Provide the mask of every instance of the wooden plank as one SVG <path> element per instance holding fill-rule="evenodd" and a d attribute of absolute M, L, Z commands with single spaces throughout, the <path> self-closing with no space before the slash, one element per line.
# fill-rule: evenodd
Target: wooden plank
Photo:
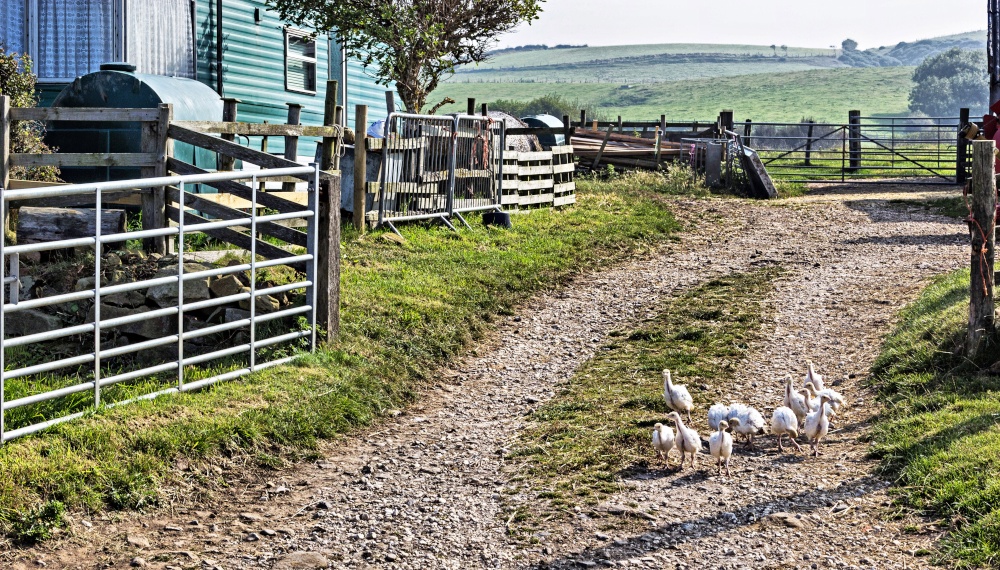
<path fill-rule="evenodd" d="M 543 166 L 519 166 L 518 171 L 519 176 L 544 176 L 546 175 L 551 176 L 553 173 L 553 165 L 545 165 Z"/>
<path fill-rule="evenodd" d="M 553 207 L 559 207 L 574 204 L 576 203 L 576 198 L 575 194 L 564 196 L 558 196 L 554 197 L 553 202 Z"/>
<path fill-rule="evenodd" d="M 45 188 L 63 186 L 67 184 L 63 182 L 45 182 L 37 181 L 17 180 L 11 179 L 6 187 L 11 190 L 41 188 Z"/>
<path fill-rule="evenodd" d="M 159 111 L 155 108 L 101 108 L 40 107 L 36 108 L 21 108 L 11 109 L 11 120 L 18 121 L 77 121 L 122 122 L 153 122 L 159 119 Z"/>
<path fill-rule="evenodd" d="M 554 184 L 553 189 L 555 194 L 561 194 L 575 192 L 575 182 L 570 182 L 566 183 L 560 183 Z"/>
<path fill-rule="evenodd" d="M 340 126 L 319 126 L 261 123 L 202 121 L 175 121 L 171 124 L 194 131 L 207 134 L 228 134 L 246 136 L 282 136 L 313 137 L 317 138 L 328 137 L 342 138 L 343 130 Z"/>
<path fill-rule="evenodd" d="M 527 181 L 523 180 L 519 181 L 519 191 L 549 189 L 553 188 L 554 182 L 550 177 L 550 179 Z"/>
<path fill-rule="evenodd" d="M 544 194 L 521 195 L 519 201 L 519 205 L 528 205 L 552 203 L 555 195 L 551 193 L 542 193 Z"/>
<path fill-rule="evenodd" d="M 249 214 L 203 199 L 201 195 L 185 192 L 184 199 L 185 206 L 206 213 L 223 220 L 229 220 L 243 218 Z M 297 231 L 269 222 L 262 222 L 257 224 L 257 230 L 262 233 L 266 233 L 291 244 L 307 248 L 307 234 Z M 166 198 L 176 204 L 180 204 L 180 189 L 171 186 L 166 188 Z"/>
<path fill-rule="evenodd" d="M 382 151 L 386 144 L 386 140 L 388 140 L 389 151 L 400 150 L 416 150 L 424 147 L 425 143 L 425 137 L 409 138 L 403 138 L 393 135 L 388 139 L 384 139 L 366 138 L 366 149 L 370 151 Z"/>
<path fill-rule="evenodd" d="M 209 236 L 247 251 L 251 250 L 252 238 L 248 235 L 229 228 L 219 228 L 207 230 L 190 230 L 199 231 Z M 293 256 L 294 255 L 280 248 L 256 239 L 256 254 L 268 259 L 280 259 Z M 211 221 L 189 212 L 184 212 L 185 224 L 193 224 L 208 223 Z M 179 210 L 173 206 L 167 206 L 166 210 L 168 218 L 176 223 L 180 222 Z M 285 264 L 299 271 L 305 271 L 306 266 L 304 262 Z"/>
<path fill-rule="evenodd" d="M 227 193 L 204 193 L 198 195 L 202 199 L 234 209 L 249 209 L 254 205 L 247 199 Z M 272 197 L 276 196 L 295 203 L 299 205 L 301 210 L 305 210 L 308 203 L 308 192 L 285 192 L 275 191 L 266 193 Z M 258 197 L 263 193 L 258 190 Z"/>
<path fill-rule="evenodd" d="M 303 209 L 301 205 L 293 201 L 283 197 L 284 193 L 258 192 L 256 196 L 258 204 L 285 213 L 299 211 Z M 215 188 L 221 192 L 232 194 L 249 201 L 252 197 L 252 192 L 249 186 L 233 181 L 222 181 L 202 184 Z M 196 174 L 206 174 L 210 172 L 171 157 L 167 162 L 167 166 L 170 171 L 181 175 Z"/>
<path fill-rule="evenodd" d="M 554 174 L 571 173 L 575 172 L 576 165 L 572 163 L 564 164 L 553 165 L 552 169 L 552 173 Z"/>
<path fill-rule="evenodd" d="M 95 236 L 96 231 L 96 209 L 21 207 L 18 214 L 17 244 L 42 243 Z M 106 235 L 125 233 L 125 210 L 101 210 L 101 234 Z"/>
<path fill-rule="evenodd" d="M 537 152 L 522 152 L 518 153 L 518 162 L 537 161 L 546 161 L 552 159 L 552 153 L 547 151 L 541 151 Z"/>
<path fill-rule="evenodd" d="M 24 207 L 46 207 L 57 208 L 94 206 L 95 201 L 92 195 L 77 195 L 75 196 L 68 196 L 41 198 L 11 201 L 11 207 L 17 208 Z M 140 202 L 140 195 L 149 190 L 123 190 L 125 191 L 102 192 L 102 204 L 106 205 L 110 204 L 138 206 Z"/>
<path fill-rule="evenodd" d="M 488 170 L 482 170 L 460 169 L 456 169 L 455 173 L 456 179 L 475 178 L 494 178 L 494 173 Z"/>
<path fill-rule="evenodd" d="M 10 166 L 34 167 L 39 166 L 72 167 L 78 166 L 91 167 L 154 167 L 159 159 L 159 155 L 154 153 L 62 153 L 44 154 L 10 153 L 9 158 Z"/>
<path fill-rule="evenodd" d="M 253 164 L 265 169 L 288 168 L 296 168 L 302 166 L 294 162 L 280 157 L 268 154 L 208 135 L 200 133 L 172 124 L 168 131 L 169 137 L 177 141 L 183 142 Z M 298 178 L 309 181 L 310 175 L 306 174 Z"/>

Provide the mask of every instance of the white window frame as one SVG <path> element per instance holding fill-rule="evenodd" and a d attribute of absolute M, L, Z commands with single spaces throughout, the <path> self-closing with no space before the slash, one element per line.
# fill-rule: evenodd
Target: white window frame
<path fill-rule="evenodd" d="M 313 45 L 313 57 L 303 57 L 296 54 L 292 54 L 289 50 L 289 40 L 291 37 L 304 38 L 310 38 L 311 34 L 309 32 L 288 27 L 284 27 L 284 76 L 285 90 L 292 92 L 313 95 L 317 95 L 318 79 L 318 48 L 319 50 L 318 38 L 314 36 L 310 40 Z M 312 64 L 312 76 L 313 90 L 295 88 L 289 85 L 288 76 L 288 65 L 289 61 L 297 61 Z"/>
<path fill-rule="evenodd" d="M 39 13 L 39 0 L 24 0 L 26 5 L 25 45 L 27 53 L 31 57 L 33 62 L 37 62 L 39 34 L 38 27 L 40 22 Z M 125 15 L 126 5 L 129 0 L 115 0 L 113 4 L 114 40 L 112 60 L 117 61 L 124 61 L 126 57 Z M 46 77 L 38 75 L 38 83 L 71 83 L 76 77 Z"/>

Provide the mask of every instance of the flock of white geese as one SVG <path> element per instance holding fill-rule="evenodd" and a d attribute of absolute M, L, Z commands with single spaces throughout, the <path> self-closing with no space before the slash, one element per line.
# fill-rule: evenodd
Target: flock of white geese
<path fill-rule="evenodd" d="M 777 439 L 779 452 L 783 452 L 782 439 L 786 434 L 798 452 L 803 450 L 795 439 L 804 434 L 814 456 L 820 456 L 819 442 L 828 432 L 831 419 L 844 404 L 844 398 L 837 392 L 824 386 L 823 375 L 816 373 L 812 361 L 807 361 L 808 370 L 801 389 L 795 389 L 791 374 L 786 377 L 782 406 L 775 409 L 771 417 L 770 431 Z M 652 433 L 652 443 L 658 457 L 669 466 L 670 460 L 669 452 L 676 447 L 680 455 L 679 469 L 683 469 L 685 460 L 690 456 L 690 466 L 694 469 L 696 456 L 702 449 L 702 441 L 698 431 L 685 424 L 680 414 L 685 413 L 690 425 L 693 400 L 686 386 L 672 383 L 670 370 L 663 370 L 664 401 L 672 411 L 666 418 L 676 426 L 676 433 L 668 424 L 656 423 Z M 733 403 L 728 406 L 716 402 L 708 411 L 708 423 L 711 434 L 709 438 L 709 449 L 720 474 L 724 464 L 727 476 L 731 476 L 729 466 L 733 450 L 733 435 L 746 437 L 748 448 L 753 449 L 753 437 L 764 432 L 765 420 L 759 411 L 745 404 Z"/>

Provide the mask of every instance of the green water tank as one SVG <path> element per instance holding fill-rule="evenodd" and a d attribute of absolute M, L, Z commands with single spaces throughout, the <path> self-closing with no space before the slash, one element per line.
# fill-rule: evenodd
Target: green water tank
<path fill-rule="evenodd" d="M 223 104 L 217 93 L 202 83 L 190 79 L 134 73 L 135 66 L 125 63 L 102 64 L 100 71 L 79 77 L 61 91 L 54 101 L 51 107 L 148 108 L 156 108 L 163 103 L 172 104 L 174 121 L 221 121 Z M 73 153 L 141 153 L 141 124 L 134 122 L 92 122 L 52 121 L 47 126 L 46 142 L 60 152 Z M 132 167 L 81 167 L 62 169 L 62 179 L 76 183 L 139 178 L 139 169 Z M 174 143 L 174 156 L 181 160 L 209 170 L 216 168 L 216 154 L 181 143 Z"/>

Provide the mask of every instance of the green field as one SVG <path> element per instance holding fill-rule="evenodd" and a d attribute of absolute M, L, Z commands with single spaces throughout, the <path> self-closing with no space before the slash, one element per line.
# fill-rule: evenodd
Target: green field
<path fill-rule="evenodd" d="M 913 67 L 895 67 L 891 68 L 847 68 L 677 81 L 627 87 L 617 84 L 574 83 L 448 83 L 436 90 L 430 99 L 433 103 L 448 95 L 460 103 L 443 108 L 444 113 L 465 110 L 465 99 L 474 96 L 480 103 L 504 99 L 525 101 L 549 94 L 555 94 L 581 102 L 591 110 L 611 117 L 620 115 L 627 120 L 652 120 L 664 113 L 670 121 L 714 121 L 721 109 L 734 109 L 737 120 L 792 122 L 808 117 L 821 121 L 846 122 L 849 110 L 858 109 L 866 115 L 906 115 Z"/>
<path fill-rule="evenodd" d="M 478 65 L 478 69 L 494 69 L 559 64 L 567 64 L 623 58 L 643 57 L 664 54 L 684 55 L 689 54 L 721 54 L 751 56 L 774 56 L 775 52 L 768 46 L 755 45 L 679 44 L 654 44 L 607 46 L 596 46 L 577 48 L 502 52 L 497 54 L 488 62 Z M 787 57 L 822 57 L 833 58 L 833 49 L 822 49 L 788 47 Z M 778 47 L 777 54 L 785 56 L 785 52 Z"/>

